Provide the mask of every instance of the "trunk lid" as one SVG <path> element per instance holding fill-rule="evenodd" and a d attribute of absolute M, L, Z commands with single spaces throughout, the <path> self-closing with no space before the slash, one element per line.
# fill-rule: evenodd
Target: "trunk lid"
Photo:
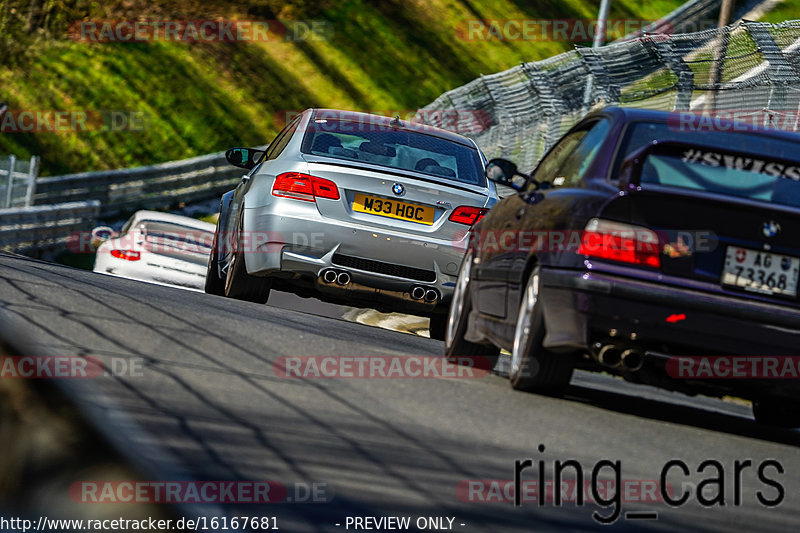
<path fill-rule="evenodd" d="M 800 271 L 800 183 L 800 163 L 754 155 L 670 142 L 654 146 L 631 158 L 627 168 L 623 165 L 623 187 L 628 192 L 615 198 L 604 206 L 598 217 L 625 222 L 654 230 L 658 236 L 660 255 L 660 271 L 666 275 L 715 284 L 723 291 L 749 298 L 765 299 L 798 305 L 798 278 Z"/>
<path fill-rule="evenodd" d="M 489 189 L 470 185 L 426 175 L 358 164 L 344 164 L 340 162 L 308 157 L 309 174 L 335 182 L 340 191 L 340 200 L 317 199 L 317 206 L 322 216 L 335 220 L 365 223 L 378 229 L 397 230 L 423 237 L 428 236 L 445 239 L 453 238 L 459 230 L 462 234 L 469 226 L 448 220 L 453 211 L 460 206 L 485 207 L 489 200 Z"/>

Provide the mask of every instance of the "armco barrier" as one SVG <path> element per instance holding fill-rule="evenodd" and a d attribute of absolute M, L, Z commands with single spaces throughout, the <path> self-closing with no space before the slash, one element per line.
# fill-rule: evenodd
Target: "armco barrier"
<path fill-rule="evenodd" d="M 173 205 L 206 199 L 219 195 L 233 187 L 244 171 L 229 164 L 221 152 L 187 159 L 148 166 L 117 170 L 89 172 L 51 177 L 39 178 L 36 183 L 34 205 L 43 205 L 67 199 L 74 201 L 98 201 L 100 206 L 99 216 L 103 218 L 131 212 L 138 209 L 150 209 L 167 208 Z"/>
<path fill-rule="evenodd" d="M 97 199 L 88 201 L 73 202 L 41 206 L 24 207 L 0 210 L 0 250 L 10 251 L 37 256 L 45 252 L 65 247 L 68 236 L 75 232 L 90 230 L 97 220 L 100 210 L 100 203 Z"/>
<path fill-rule="evenodd" d="M 224 151 L 183 160 L 126 169 L 89 172 L 58 176 L 38 178 L 32 191 L 33 207 L 27 208 L 0 209 L 0 249 L 33 255 L 37 255 L 63 247 L 69 234 L 73 231 L 91 229 L 98 220 L 126 215 L 140 209 L 164 209 L 187 203 L 218 197 L 232 188 L 246 171 L 230 165 L 225 158 Z"/>

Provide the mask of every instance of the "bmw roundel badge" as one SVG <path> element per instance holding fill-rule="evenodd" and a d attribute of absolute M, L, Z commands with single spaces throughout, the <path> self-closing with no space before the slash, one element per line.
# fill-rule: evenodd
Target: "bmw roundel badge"
<path fill-rule="evenodd" d="M 763 223 L 762 228 L 762 233 L 765 237 L 770 238 L 776 236 L 781 230 L 781 226 L 776 222 L 772 220 Z"/>
<path fill-rule="evenodd" d="M 399 196 L 403 195 L 405 191 L 405 187 L 402 184 L 398 183 L 394 183 L 392 187 L 392 191 L 395 195 Z"/>

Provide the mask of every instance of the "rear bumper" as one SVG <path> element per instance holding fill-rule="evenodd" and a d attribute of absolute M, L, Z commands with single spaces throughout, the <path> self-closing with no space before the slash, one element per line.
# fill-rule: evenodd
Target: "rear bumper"
<path fill-rule="evenodd" d="M 141 261 L 128 261 L 112 257 L 105 250 L 97 255 L 93 271 L 99 273 L 161 285 L 170 286 L 197 291 L 203 291 L 206 272 L 206 266 L 199 264 L 166 258 L 152 254 L 143 255 Z"/>
<path fill-rule="evenodd" d="M 673 356 L 736 355 L 756 357 L 800 355 L 800 312 L 783 306 L 749 301 L 595 272 L 543 268 L 541 272 L 542 294 L 547 332 L 545 343 L 548 348 L 587 350 L 592 343 L 607 339 L 634 344 L 644 351 L 655 366 L 663 369 L 666 360 Z M 740 389 L 744 386 L 779 395 L 800 397 L 800 381 L 791 379 L 762 380 L 723 380 L 726 386 Z"/>
<path fill-rule="evenodd" d="M 601 273 L 543 268 L 541 272 L 548 336 L 545 342 L 549 346 L 587 346 L 592 331 L 607 332 L 615 328 L 619 336 L 635 335 L 639 341 L 686 347 L 701 353 L 753 355 L 800 355 L 800 312 L 781 306 L 710 294 Z"/>
<path fill-rule="evenodd" d="M 437 312 L 449 305 L 463 253 L 457 243 L 432 236 L 422 237 L 397 231 L 378 230 L 363 224 L 323 218 L 312 204 L 307 206 L 293 202 L 292 208 L 298 210 L 281 209 L 278 214 L 274 205 L 244 209 L 244 231 L 259 235 L 259 240 L 246 247 L 245 264 L 250 274 L 281 279 L 289 285 L 300 277 L 307 283 L 311 281 L 315 290 L 322 295 L 334 300 L 423 313 Z M 352 281 L 345 286 L 320 281 L 320 274 L 327 269 L 349 272 Z M 411 298 L 411 289 L 416 286 L 437 290 L 441 297 L 433 305 Z"/>

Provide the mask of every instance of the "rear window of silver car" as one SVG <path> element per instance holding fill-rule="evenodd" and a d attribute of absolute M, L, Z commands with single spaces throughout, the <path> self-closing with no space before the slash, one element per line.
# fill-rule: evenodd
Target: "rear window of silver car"
<path fill-rule="evenodd" d="M 304 153 L 366 163 L 398 169 L 417 172 L 442 179 L 480 186 L 486 186 L 480 155 L 476 149 L 435 136 L 366 122 L 324 119 L 318 119 L 310 124 L 301 147 Z"/>

